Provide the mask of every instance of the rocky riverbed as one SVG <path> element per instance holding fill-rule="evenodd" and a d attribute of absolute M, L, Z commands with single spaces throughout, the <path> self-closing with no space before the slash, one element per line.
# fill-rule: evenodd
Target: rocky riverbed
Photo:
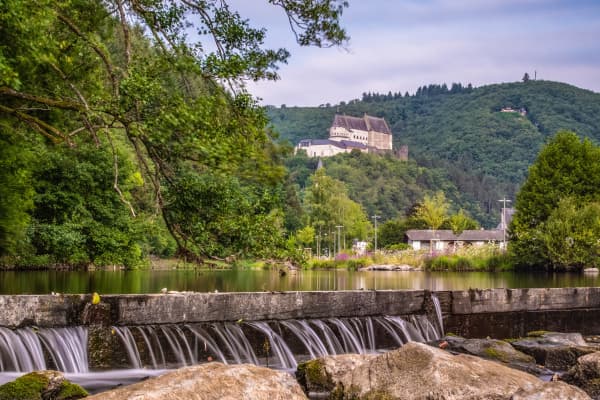
<path fill-rule="evenodd" d="M 514 340 L 472 339 L 450 336 L 428 344 L 411 342 L 398 349 L 379 354 L 351 354 L 323 357 L 300 364 L 295 377 L 291 373 L 250 365 L 226 365 L 214 362 L 183 368 L 124 387 L 101 393 L 87 398 L 118 400 L 189 399 L 292 400 L 313 398 L 343 400 L 410 400 L 485 400 L 559 400 L 600 399 L 600 347 L 597 342 L 584 339 L 580 334 L 547 332 L 531 332 L 527 337 Z M 67 398 L 59 391 L 39 386 L 40 396 L 34 398 L 72 400 L 81 398 L 86 394 L 76 390 Z M 16 381 L 0 387 L 0 400 L 8 399 L 17 400 L 15 390 L 20 384 Z M 56 372 L 50 372 L 48 382 L 56 387 L 63 384 Z M 8 388 L 11 394 L 7 397 Z"/>

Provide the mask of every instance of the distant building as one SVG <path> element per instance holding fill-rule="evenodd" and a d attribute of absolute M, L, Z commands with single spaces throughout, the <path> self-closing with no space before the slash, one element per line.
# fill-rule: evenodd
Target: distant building
<path fill-rule="evenodd" d="M 304 149 L 309 157 L 329 157 L 341 153 L 348 153 L 355 149 L 356 149 L 362 152 L 367 152 L 367 146 L 362 143 L 345 140 L 340 141 L 336 141 L 329 139 L 302 139 L 296 147 L 296 151 Z"/>
<path fill-rule="evenodd" d="M 501 245 L 504 239 L 504 231 L 500 229 L 494 230 L 466 230 L 459 234 L 455 234 L 450 230 L 407 230 L 406 235 L 408 240 L 408 244 L 415 250 L 429 249 L 432 245 L 434 251 L 444 251 L 467 244 L 477 246 L 481 246 L 487 243 L 491 243 Z"/>
<path fill-rule="evenodd" d="M 527 111 L 525 108 L 515 109 L 511 107 L 505 107 L 501 109 L 500 112 L 505 113 L 518 113 L 522 116 L 526 116 L 527 115 Z"/>
<path fill-rule="evenodd" d="M 296 147 L 296 151 L 303 150 L 311 157 L 327 157 L 342 153 L 348 153 L 355 149 L 364 152 L 368 152 L 375 153 L 392 151 L 392 133 L 385 119 L 370 116 L 365 113 L 362 118 L 336 114 L 329 130 L 329 139 L 302 139 Z M 401 152 L 402 158 L 408 159 L 408 148 L 403 147 Z"/>

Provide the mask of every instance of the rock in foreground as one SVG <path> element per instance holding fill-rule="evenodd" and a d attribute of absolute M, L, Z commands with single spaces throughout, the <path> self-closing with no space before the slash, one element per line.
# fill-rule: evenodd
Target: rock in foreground
<path fill-rule="evenodd" d="M 571 384 L 579 387 L 586 391 L 591 396 L 595 398 L 600 397 L 600 352 L 596 352 L 581 357 L 577 360 L 577 364 L 561 377 L 563 380 Z"/>
<path fill-rule="evenodd" d="M 505 365 L 537 376 L 552 375 L 552 371 L 537 365 L 535 359 L 531 356 L 517 350 L 507 342 L 495 339 L 468 339 L 456 336 L 447 336 L 431 344 L 451 352 L 467 354 L 503 363 Z"/>
<path fill-rule="evenodd" d="M 303 400 L 307 399 L 299 385 L 290 374 L 248 364 L 240 365 L 226 365 L 219 363 L 209 363 L 184 368 L 125 387 L 98 394 L 87 399 L 98 400 L 264 400 Z"/>
<path fill-rule="evenodd" d="M 428 400 L 433 399 L 456 400 L 509 400 L 513 394 L 519 390 L 532 390 L 543 384 L 540 380 L 529 374 L 509 368 L 497 363 L 468 355 L 453 355 L 439 349 L 420 343 L 411 342 L 396 350 L 373 357 L 354 360 L 355 368 L 343 374 L 330 368 L 334 365 L 336 356 L 310 361 L 299 370 L 309 371 L 299 380 L 306 383 L 305 388 L 314 388 L 318 386 L 331 389 L 331 398 L 374 399 L 401 399 Z M 352 364 L 344 359 L 345 365 Z"/>
<path fill-rule="evenodd" d="M 512 342 L 512 346 L 521 351 L 534 357 L 537 363 L 555 371 L 565 371 L 575 365 L 579 357 L 594 352 L 598 350 L 597 346 L 589 346 L 580 333 L 532 332 L 528 337 Z"/>
<path fill-rule="evenodd" d="M 37 371 L 26 374 L 13 381 L 0 386 L 0 400 L 34 400 L 38 399 L 49 400 L 77 400 L 85 397 L 89 394 L 78 385 L 69 382 L 61 372 L 48 370 L 46 371 Z"/>
<path fill-rule="evenodd" d="M 512 396 L 511 400 L 591 400 L 591 398 L 582 390 L 562 382 L 544 382 L 542 385 L 529 390 L 521 389 Z"/>

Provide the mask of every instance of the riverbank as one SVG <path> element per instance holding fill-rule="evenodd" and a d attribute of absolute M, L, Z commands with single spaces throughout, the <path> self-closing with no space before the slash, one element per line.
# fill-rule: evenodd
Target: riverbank
<path fill-rule="evenodd" d="M 361 270 L 398 270 L 402 271 L 415 270 L 431 271 L 480 272 L 515 271 L 515 266 L 508 254 L 502 251 L 495 245 L 461 247 L 450 253 L 431 253 L 425 250 L 419 251 L 411 250 L 389 251 L 384 250 L 359 257 L 353 257 L 342 253 L 331 259 L 309 259 L 305 265 L 305 269 L 338 269 Z"/>

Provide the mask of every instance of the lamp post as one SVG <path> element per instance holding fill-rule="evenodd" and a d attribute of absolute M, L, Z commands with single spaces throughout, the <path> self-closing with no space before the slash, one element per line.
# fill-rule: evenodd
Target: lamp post
<path fill-rule="evenodd" d="M 503 199 L 498 200 L 498 201 L 503 203 L 502 211 L 501 216 L 501 224 L 503 232 L 503 250 L 506 251 L 506 230 L 507 226 L 506 221 L 506 202 L 510 203 L 512 201 L 508 199 L 507 200 L 505 196 Z"/>
<path fill-rule="evenodd" d="M 374 239 L 374 251 L 376 254 L 377 250 L 377 220 L 381 218 L 381 217 L 377 215 L 374 215 L 371 217 L 374 221 L 374 226 L 375 230 Z"/>

